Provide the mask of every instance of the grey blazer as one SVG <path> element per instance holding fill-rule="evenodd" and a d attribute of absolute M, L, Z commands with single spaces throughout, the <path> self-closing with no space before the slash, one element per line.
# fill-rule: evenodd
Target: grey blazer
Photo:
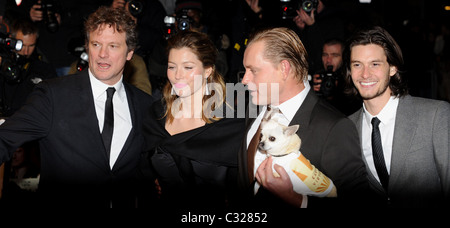
<path fill-rule="evenodd" d="M 429 207 L 442 206 L 449 202 L 450 196 L 450 135 L 449 131 L 450 127 L 450 105 L 448 102 L 408 96 L 400 98 L 396 118 L 396 122 L 394 133 L 388 194 L 389 197 L 388 204 L 394 207 Z M 362 108 L 348 117 L 356 124 L 361 140 L 363 110 Z M 387 196 L 385 191 L 369 170 L 368 171 L 369 180 L 373 189 L 381 196 Z M 360 144 L 364 145 L 365 141 Z M 367 163 L 366 159 L 363 160 Z"/>

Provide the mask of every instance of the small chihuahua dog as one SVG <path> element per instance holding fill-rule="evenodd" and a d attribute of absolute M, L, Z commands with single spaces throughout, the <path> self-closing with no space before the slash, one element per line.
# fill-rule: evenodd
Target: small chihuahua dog
<path fill-rule="evenodd" d="M 300 152 L 301 140 L 296 133 L 299 128 L 299 125 L 287 126 L 279 123 L 275 113 L 272 108 L 261 122 L 261 140 L 258 146 L 260 151 L 261 152 L 273 157 L 273 164 L 281 165 L 289 175 L 295 191 L 300 194 L 322 197 L 337 197 L 337 192 L 336 188 L 331 180 L 314 166 Z M 273 169 L 275 177 L 280 175 Z"/>

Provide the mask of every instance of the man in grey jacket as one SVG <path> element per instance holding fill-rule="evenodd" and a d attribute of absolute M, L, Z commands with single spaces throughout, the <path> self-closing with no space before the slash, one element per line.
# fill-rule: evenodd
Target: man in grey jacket
<path fill-rule="evenodd" d="M 387 31 L 379 27 L 375 27 L 370 29 L 357 32 L 349 41 L 346 65 L 347 70 L 346 79 L 349 93 L 358 94 L 363 98 L 363 107 L 349 118 L 356 124 L 361 140 L 363 157 L 367 167 L 371 186 L 383 200 L 383 206 L 394 207 L 440 207 L 448 205 L 450 197 L 450 132 L 450 106 L 448 102 L 414 97 L 410 96 L 404 82 L 401 77 L 403 62 L 402 52 L 399 46 Z"/>

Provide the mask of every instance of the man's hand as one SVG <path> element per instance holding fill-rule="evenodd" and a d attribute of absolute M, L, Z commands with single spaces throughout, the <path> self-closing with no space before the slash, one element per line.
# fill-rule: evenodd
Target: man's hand
<path fill-rule="evenodd" d="M 297 13 L 300 18 L 306 25 L 310 26 L 314 24 L 315 22 L 315 13 L 316 9 L 313 9 L 310 13 L 310 15 L 305 11 L 302 9 L 300 10 L 296 10 Z"/>
<path fill-rule="evenodd" d="M 315 92 L 319 92 L 321 87 L 322 80 L 319 74 L 314 74 L 313 77 L 313 89 Z"/>
<path fill-rule="evenodd" d="M 284 201 L 294 206 L 299 207 L 301 206 L 303 196 L 294 192 L 292 183 L 287 173 L 284 168 L 276 164 L 274 167 L 276 171 L 279 175 L 279 177 L 275 176 L 272 170 L 272 164 L 273 160 L 272 157 L 268 157 L 268 158 L 264 160 L 258 168 L 255 176 L 259 184 L 272 193 L 280 198 Z"/>
<path fill-rule="evenodd" d="M 31 20 L 34 22 L 38 21 L 42 21 L 43 17 L 43 13 L 41 9 L 40 1 L 38 1 L 38 4 L 33 5 L 29 12 Z"/>

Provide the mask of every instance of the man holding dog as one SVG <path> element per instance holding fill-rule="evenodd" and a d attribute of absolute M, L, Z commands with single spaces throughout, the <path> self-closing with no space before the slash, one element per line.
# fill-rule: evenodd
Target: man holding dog
<path fill-rule="evenodd" d="M 353 123 L 329 104 L 318 98 L 310 87 L 307 80 L 308 67 L 306 50 L 298 37 L 292 30 L 285 28 L 275 28 L 260 31 L 251 38 L 245 51 L 243 61 L 246 71 L 242 83 L 248 86 L 252 103 L 260 107 L 261 111 L 257 117 L 248 119 L 247 132 L 239 157 L 239 183 L 241 188 L 250 198 L 250 202 L 260 208 L 290 207 L 295 208 L 306 207 L 333 206 L 344 207 L 362 203 L 369 192 L 366 168 L 362 159 L 357 131 Z M 268 106 L 278 107 L 289 125 L 300 124 L 298 134 L 302 141 L 300 151 L 314 166 L 330 178 L 336 186 L 338 197 L 334 199 L 313 197 L 295 193 L 291 182 L 285 170 L 280 166 L 274 165 L 281 177 L 275 177 L 272 172 L 272 157 L 266 159 L 256 151 L 256 155 L 249 155 L 250 151 L 248 147 L 258 128 Z M 253 186 L 256 180 L 261 187 L 254 196 Z M 253 167 L 257 159 L 265 159 L 259 167 Z"/>
<path fill-rule="evenodd" d="M 349 117 L 356 125 L 360 136 L 364 160 L 367 165 L 371 187 L 377 192 L 385 207 L 440 207 L 449 205 L 450 195 L 450 106 L 448 102 L 414 97 L 410 96 L 402 76 L 403 72 L 403 56 L 399 46 L 388 32 L 379 26 L 359 31 L 350 39 L 347 60 L 347 73 L 344 78 L 349 86 L 348 92 L 355 95 L 359 94 L 363 100 L 363 107 Z M 379 133 L 381 140 L 376 140 Z"/>

